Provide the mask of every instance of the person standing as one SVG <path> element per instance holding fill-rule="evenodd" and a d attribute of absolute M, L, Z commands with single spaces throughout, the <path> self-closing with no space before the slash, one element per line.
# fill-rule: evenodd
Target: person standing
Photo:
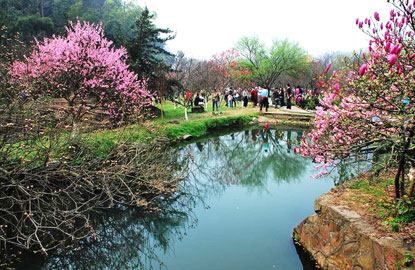
<path fill-rule="evenodd" d="M 186 90 L 186 106 L 191 106 L 191 107 L 193 106 L 192 93 L 188 90 Z"/>
<path fill-rule="evenodd" d="M 265 107 L 265 110 L 268 111 L 269 104 L 268 99 L 268 90 L 264 88 L 261 91 L 261 96 L 260 111 L 262 111 L 262 108 Z"/>
<path fill-rule="evenodd" d="M 233 106 L 236 107 L 237 107 L 236 104 L 237 106 L 237 101 L 239 101 L 239 94 L 237 89 L 236 88 L 233 92 Z"/>
<path fill-rule="evenodd" d="M 242 91 L 243 104 L 243 108 L 244 107 L 246 108 L 248 104 L 248 92 L 246 88 Z"/>
<path fill-rule="evenodd" d="M 215 91 L 217 90 L 215 88 L 212 93 L 212 112 L 214 112 L 215 111 L 215 107 L 216 105 L 216 110 L 218 113 L 219 111 L 219 92 Z"/>
<path fill-rule="evenodd" d="M 281 107 L 285 106 L 284 98 L 285 98 L 284 94 L 284 90 L 283 87 L 280 87 L 279 93 L 279 97 L 280 105 Z"/>
<path fill-rule="evenodd" d="M 275 109 L 279 108 L 278 107 L 279 101 L 279 89 L 276 87 L 273 92 L 272 97 L 274 104 Z"/>
<path fill-rule="evenodd" d="M 250 93 L 250 97 L 252 105 L 252 107 L 255 107 L 255 93 L 254 89 L 255 88 L 251 89 Z"/>
<path fill-rule="evenodd" d="M 291 103 L 292 95 L 293 95 L 291 87 L 289 83 L 287 83 L 286 87 L 287 87 L 286 91 L 287 99 L 287 109 L 291 109 Z"/>
<path fill-rule="evenodd" d="M 233 106 L 233 98 L 231 93 L 229 93 L 227 97 L 228 99 L 228 107 L 232 108 Z"/>
<path fill-rule="evenodd" d="M 257 98 L 257 102 L 261 107 L 262 101 L 262 88 L 260 87 L 258 87 Z"/>

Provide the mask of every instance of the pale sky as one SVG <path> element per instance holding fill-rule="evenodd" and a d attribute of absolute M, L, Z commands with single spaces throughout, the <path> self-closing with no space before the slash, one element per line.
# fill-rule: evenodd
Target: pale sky
<path fill-rule="evenodd" d="M 381 21 L 388 19 L 389 10 L 393 7 L 384 0 L 231 0 L 134 0 L 141 6 L 147 5 L 149 9 L 157 14 L 156 25 L 163 28 L 169 28 L 177 33 L 176 39 L 167 42 L 167 48 L 174 53 L 181 49 L 186 56 L 201 59 L 209 59 L 213 55 L 224 51 L 233 47 L 239 38 L 243 36 L 258 36 L 260 40 L 270 45 L 274 39 L 287 39 L 298 42 L 310 55 L 316 57 L 325 53 L 335 51 L 350 52 L 354 50 L 367 49 L 368 45 L 368 37 L 360 31 L 355 24 L 356 18 L 363 19 L 373 16 L 375 10 L 381 14 Z"/>

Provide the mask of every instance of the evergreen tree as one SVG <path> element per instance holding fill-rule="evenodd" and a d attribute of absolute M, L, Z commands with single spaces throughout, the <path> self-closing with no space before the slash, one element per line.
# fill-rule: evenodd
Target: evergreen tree
<path fill-rule="evenodd" d="M 130 64 L 135 72 L 142 77 L 149 78 L 149 84 L 150 88 L 154 89 L 155 82 L 159 76 L 170 69 L 169 65 L 166 59 L 173 56 L 172 54 L 164 49 L 166 41 L 173 39 L 175 37 L 170 29 L 159 28 L 154 25 L 153 20 L 155 15 L 149 12 L 146 6 L 133 28 L 135 36 L 128 42 L 127 48 L 130 58 Z"/>

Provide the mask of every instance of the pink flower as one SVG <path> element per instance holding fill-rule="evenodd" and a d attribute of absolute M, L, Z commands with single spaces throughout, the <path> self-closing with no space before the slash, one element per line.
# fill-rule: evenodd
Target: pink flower
<path fill-rule="evenodd" d="M 374 13 L 374 17 L 378 22 L 380 19 L 380 17 L 378 12 L 376 12 Z"/>
<path fill-rule="evenodd" d="M 391 66 L 395 64 L 397 60 L 397 56 L 395 54 L 390 54 L 388 57 L 390 67 Z"/>
<path fill-rule="evenodd" d="M 391 51 L 390 50 L 391 43 L 389 41 L 386 43 L 385 50 L 387 52 Z"/>
<path fill-rule="evenodd" d="M 363 64 L 360 68 L 359 72 L 360 76 L 362 76 L 366 73 L 367 69 L 367 64 Z"/>
<path fill-rule="evenodd" d="M 328 72 L 332 64 L 330 61 L 326 67 L 325 72 Z"/>
<path fill-rule="evenodd" d="M 267 121 L 264 126 L 267 131 L 269 128 L 269 123 Z"/>
<path fill-rule="evenodd" d="M 390 53 L 393 54 L 397 54 L 395 55 L 399 54 L 400 50 L 400 48 L 398 44 L 394 45 L 393 45 L 391 50 Z"/>

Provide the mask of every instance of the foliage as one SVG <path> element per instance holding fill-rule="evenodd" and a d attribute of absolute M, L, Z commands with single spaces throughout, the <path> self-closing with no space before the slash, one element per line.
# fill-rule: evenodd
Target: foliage
<path fill-rule="evenodd" d="M 219 54 L 214 55 L 207 63 L 209 71 L 214 79 L 209 86 L 209 88 L 214 89 L 224 89 L 230 87 L 239 88 L 251 86 L 251 82 L 250 78 L 251 72 L 246 69 L 237 62 L 239 55 L 234 49 L 230 49 Z"/>
<path fill-rule="evenodd" d="M 16 23 L 15 28 L 16 32 L 20 32 L 16 29 L 20 29 L 21 34 L 24 41 L 28 42 L 34 39 L 32 37 L 41 37 L 48 36 L 52 35 L 54 31 L 54 27 L 53 22 L 50 18 L 33 15 L 24 16 L 19 18 Z"/>
<path fill-rule="evenodd" d="M 133 28 L 134 36 L 128 41 L 127 48 L 129 55 L 129 62 L 133 70 L 137 73 L 139 77 L 150 79 L 150 88 L 154 90 L 154 79 L 157 77 L 156 70 L 159 74 L 163 69 L 166 73 L 169 69 L 169 65 L 164 61 L 166 57 L 172 56 L 173 55 L 164 49 L 165 42 L 174 38 L 174 35 L 169 35 L 173 32 L 168 29 L 159 28 L 154 25 L 153 21 L 155 17 L 146 7 L 140 15 Z M 168 35 L 164 37 L 163 35 Z"/>
<path fill-rule="evenodd" d="M 270 90 L 277 83 L 281 75 L 288 75 L 295 78 L 299 72 L 307 72 L 309 65 L 306 53 L 297 43 L 293 43 L 287 40 L 275 40 L 270 49 L 266 49 L 264 44 L 260 42 L 258 38 L 243 37 L 238 41 L 236 49 L 240 56 L 241 60 L 241 66 L 252 73 L 252 78 L 256 84 L 257 84 Z"/>
<path fill-rule="evenodd" d="M 209 71 L 207 61 L 199 60 L 185 57 L 183 52 L 179 51 L 175 57 L 170 72 L 166 75 L 167 85 L 166 84 L 167 92 L 166 98 L 177 104 L 186 105 L 185 94 L 187 90 L 194 93 L 201 89 L 212 89 L 212 81 L 214 77 L 213 73 Z"/>
<path fill-rule="evenodd" d="M 146 88 L 146 82 L 138 79 L 137 75 L 130 71 L 125 61 L 126 55 L 126 50 L 122 48 L 118 49 L 111 48 L 112 42 L 104 37 L 102 26 L 78 21 L 76 25 L 71 24 L 67 29 L 67 37 L 58 36 L 51 39 L 45 38 L 43 43 L 37 42 L 36 47 L 25 61 L 16 61 L 11 71 L 15 81 L 26 91 L 28 96 L 35 99 L 44 96 L 58 97 L 66 100 L 68 105 L 66 112 L 70 115 L 75 131 L 77 124 L 86 113 L 96 108 L 102 108 L 114 122 L 119 123 L 138 113 L 151 103 L 150 95 Z"/>
<path fill-rule="evenodd" d="M 319 174 L 327 174 L 326 166 L 336 166 L 340 160 L 354 161 L 356 157 L 361 158 L 360 153 L 371 150 L 375 150 L 374 158 L 369 160 L 378 167 L 385 169 L 394 166 L 398 167 L 395 178 L 395 191 L 397 199 L 402 195 L 404 184 L 398 180 L 405 173 L 406 164 L 415 162 L 414 148 L 415 118 L 414 72 L 413 58 L 415 54 L 413 44 L 415 25 L 412 19 L 413 6 L 398 0 L 390 14 L 390 20 L 384 24 L 379 22 L 379 16 L 376 12 L 373 18 L 356 22 L 361 29 L 365 25 L 370 29 L 365 32 L 372 37 L 368 54 L 362 57 L 367 61 L 358 70 L 351 65 L 348 74 L 334 73 L 326 87 L 326 92 L 320 102 L 322 106 L 317 108 L 316 117 L 313 131 L 309 135 L 309 141 L 304 140 L 301 151 L 304 155 L 312 156 L 317 163 L 324 163 L 324 168 Z"/>
<path fill-rule="evenodd" d="M 76 20 L 93 22 L 97 24 L 102 22 L 105 29 L 106 36 L 110 39 L 114 41 L 116 46 L 126 45 L 127 40 L 133 35 L 131 28 L 143 10 L 132 1 L 106 0 L 13 0 L 0 0 L 0 26 L 4 25 L 11 29 L 11 35 L 17 32 L 22 33 L 24 40 L 27 42 L 32 40 L 34 36 L 41 38 L 45 36 L 49 37 L 54 33 L 63 33 L 67 24 L 68 20 Z"/>

